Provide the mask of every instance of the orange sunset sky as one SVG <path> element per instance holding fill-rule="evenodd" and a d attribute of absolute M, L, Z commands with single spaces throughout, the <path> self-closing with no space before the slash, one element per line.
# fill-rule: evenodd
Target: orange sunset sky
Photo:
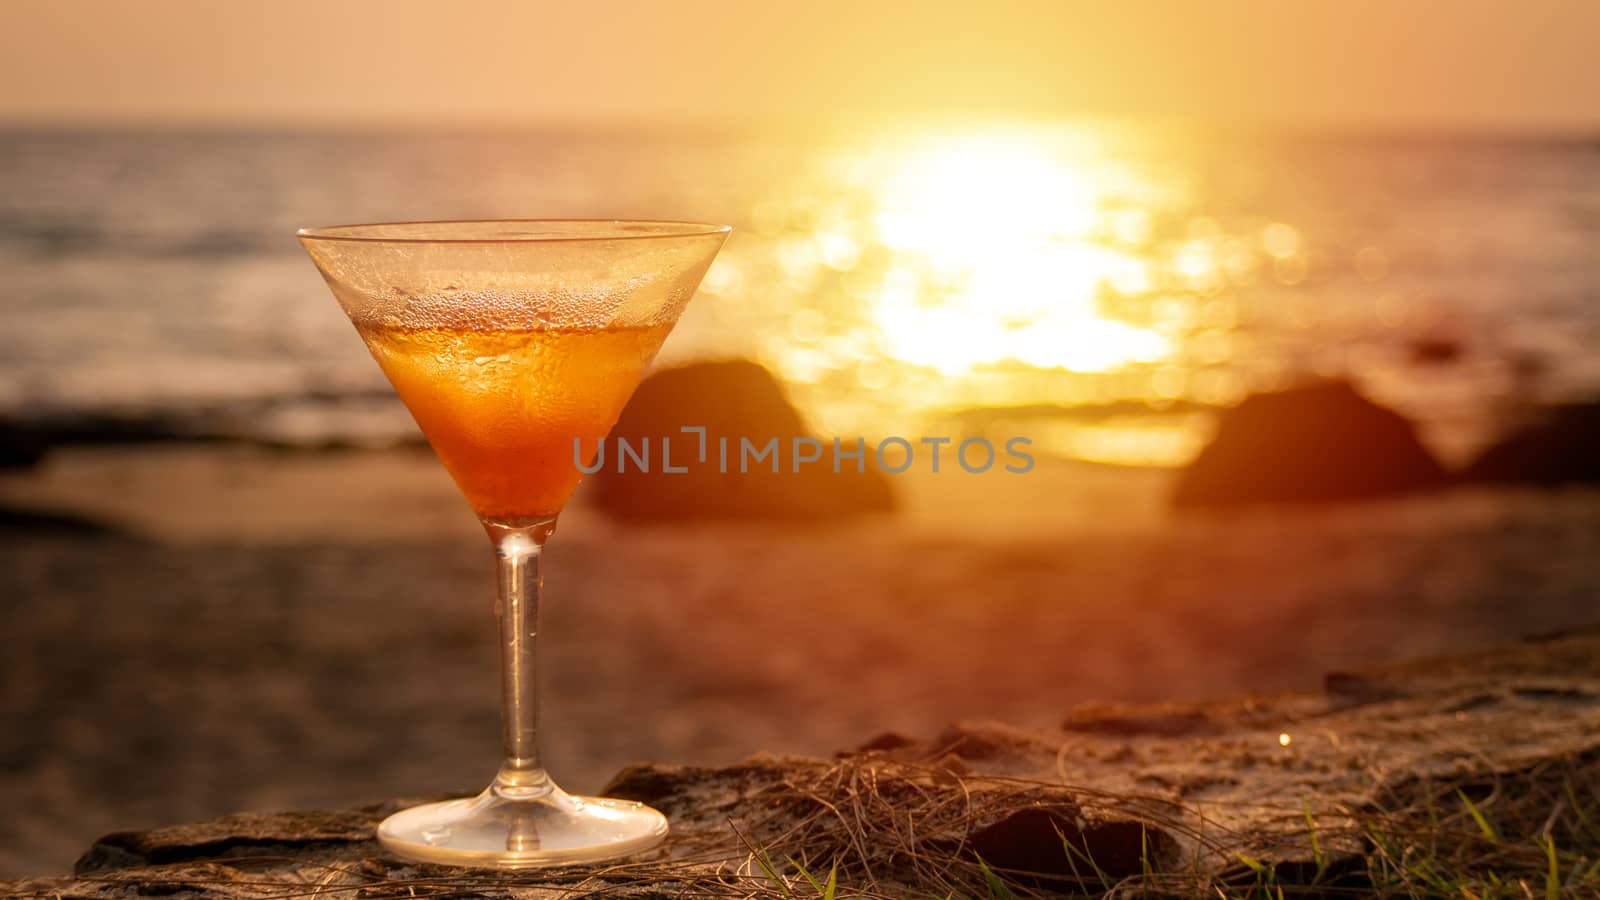
<path fill-rule="evenodd" d="M 1030 3 L 713 0 L 658 2 L 420 2 L 416 0 L 280 0 L 270 3 L 181 0 L 9 2 L 0 39 L 0 123 L 286 125 L 457 123 L 528 125 L 563 123 L 753 123 L 895 116 L 1134 116 L 1207 121 L 1322 126 L 1580 130 L 1600 123 L 1600 3 L 1593 0 L 1070 0 Z"/>

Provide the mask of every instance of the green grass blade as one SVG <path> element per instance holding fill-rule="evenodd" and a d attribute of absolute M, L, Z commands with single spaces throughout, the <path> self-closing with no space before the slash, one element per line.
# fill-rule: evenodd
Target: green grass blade
<path fill-rule="evenodd" d="M 1558 856 L 1554 838 L 1546 835 L 1544 841 L 1548 865 L 1545 894 L 1547 900 L 1558 900 L 1562 895 Z"/>
<path fill-rule="evenodd" d="M 1017 900 L 1016 896 L 999 876 L 992 871 L 980 855 L 977 859 L 982 874 L 983 874 L 988 895 L 991 900 Z"/>
<path fill-rule="evenodd" d="M 1315 821 L 1307 798 L 1303 802 L 1303 811 L 1309 835 L 1313 857 L 1316 867 L 1316 873 L 1313 880 L 1313 884 L 1320 883 L 1326 871 L 1327 863 L 1322 851 Z"/>
<path fill-rule="evenodd" d="M 1492 841 L 1499 841 L 1498 834 L 1480 810 L 1466 795 L 1459 787 L 1455 792 L 1485 837 Z"/>
<path fill-rule="evenodd" d="M 1105 872 L 1094 860 L 1091 854 L 1084 850 L 1080 850 L 1072 845 L 1070 840 L 1060 828 L 1056 827 L 1056 832 L 1061 842 L 1069 864 L 1076 879 L 1081 883 L 1083 879 L 1076 865 L 1076 859 L 1081 858 L 1094 872 L 1101 885 L 1102 889 L 1109 892 L 1113 886 L 1113 882 Z"/>
<path fill-rule="evenodd" d="M 786 882 L 769 859 L 764 851 L 756 850 L 754 855 L 757 863 L 764 874 L 774 885 L 783 897 L 787 900 L 795 900 Z"/>
<path fill-rule="evenodd" d="M 792 856 L 787 858 L 790 866 L 798 872 L 801 876 L 819 895 L 823 894 L 824 889 L 822 884 L 807 869 Z"/>
<path fill-rule="evenodd" d="M 730 826 L 737 837 L 746 847 L 766 877 L 771 881 L 785 900 L 794 900 L 793 895 L 789 888 L 787 883 L 778 872 L 765 851 L 757 847 L 735 826 L 730 822 Z"/>

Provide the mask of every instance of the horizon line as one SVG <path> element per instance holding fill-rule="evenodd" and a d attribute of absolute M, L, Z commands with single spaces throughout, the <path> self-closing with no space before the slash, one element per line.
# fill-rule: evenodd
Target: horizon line
<path fill-rule="evenodd" d="M 1404 119 L 1389 116 L 1368 119 L 1291 117 L 1183 117 L 1150 115 L 971 113 L 844 113 L 827 116 L 751 117 L 719 116 L 501 116 L 497 115 L 341 116 L 241 116 L 100 114 L 80 115 L 0 115 L 0 132 L 78 132 L 259 134 L 268 133 L 494 133 L 525 134 L 559 132 L 602 133 L 731 133 L 747 136 L 799 134 L 828 135 L 963 129 L 1094 128 L 1210 133 L 1222 132 L 1339 138 L 1517 139 L 1573 141 L 1600 138 L 1600 118 L 1587 122 L 1560 120 L 1511 120 L 1496 122 L 1474 118 Z"/>

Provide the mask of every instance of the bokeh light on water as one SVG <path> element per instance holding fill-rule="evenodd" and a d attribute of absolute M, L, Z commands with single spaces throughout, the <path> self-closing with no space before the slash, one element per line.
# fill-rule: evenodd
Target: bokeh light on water
<path fill-rule="evenodd" d="M 923 426 L 930 416 L 954 406 L 1039 402 L 1047 384 L 1025 385 L 1029 373 L 1106 371 L 1167 358 L 1172 343 L 1153 328 L 1101 312 L 1106 290 L 1147 290 L 1145 262 L 1103 231 L 1127 202 L 1115 173 L 1080 135 L 1018 133 L 935 134 L 841 144 L 819 155 L 810 172 L 783 185 L 755 207 L 751 226 L 714 268 L 703 287 L 719 328 L 752 336 L 755 352 L 789 381 L 827 430 L 880 434 Z M 1007 397 L 985 397 L 998 384 Z"/>
<path fill-rule="evenodd" d="M 976 131 L 911 133 L 834 145 L 818 155 L 810 171 L 777 185 L 705 280 L 711 329 L 733 343 L 742 334 L 829 431 L 874 435 L 931 428 L 979 408 L 1016 408 L 1012 421 L 987 416 L 990 432 L 1007 425 L 1050 452 L 1107 462 L 1177 464 L 1191 457 L 1203 439 L 1206 418 L 1171 411 L 1235 403 L 1249 388 L 1278 386 L 1301 364 L 1285 345 L 1276 355 L 1248 342 L 1245 317 L 1271 319 L 1271 312 L 1245 307 L 1246 293 L 1263 282 L 1289 289 L 1311 278 L 1312 263 L 1297 227 L 1281 221 L 1222 220 L 1196 214 L 1196 188 L 1189 174 L 1152 151 L 1167 151 L 1159 135 L 1102 128 L 1011 128 Z M 1381 250 L 1363 248 L 1364 266 L 1381 274 Z M 1073 411 L 1117 410 L 1082 422 Z"/>

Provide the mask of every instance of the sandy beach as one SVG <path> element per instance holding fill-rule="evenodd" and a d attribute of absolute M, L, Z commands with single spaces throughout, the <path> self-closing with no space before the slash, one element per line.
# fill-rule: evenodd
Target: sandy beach
<path fill-rule="evenodd" d="M 725 763 L 759 751 L 825 754 L 891 730 L 924 736 L 960 719 L 993 718 L 1023 725 L 1055 722 L 1077 705 L 1093 701 L 1187 699 L 1318 685 L 1324 672 L 1476 647 L 1600 619 L 1600 492 L 1464 491 L 1339 507 L 1178 516 L 1166 508 L 1172 472 L 1045 462 L 1027 476 L 906 475 L 894 481 L 904 508 L 897 516 L 811 529 L 739 526 L 617 526 L 579 497 L 547 553 L 545 744 L 548 766 L 570 788 L 592 791 L 629 761 Z M 440 468 L 425 451 L 276 453 L 246 446 L 58 451 L 38 469 L 0 475 L 0 504 L 83 516 L 115 527 L 105 534 L 15 530 L 0 545 L 0 601 L 7 612 L 9 676 L 0 695 L 0 789 L 20 813 L 0 827 L 0 877 L 63 872 L 97 834 L 250 810 L 335 807 L 405 794 L 476 789 L 496 764 L 498 729 L 490 555 L 479 528 Z"/>

